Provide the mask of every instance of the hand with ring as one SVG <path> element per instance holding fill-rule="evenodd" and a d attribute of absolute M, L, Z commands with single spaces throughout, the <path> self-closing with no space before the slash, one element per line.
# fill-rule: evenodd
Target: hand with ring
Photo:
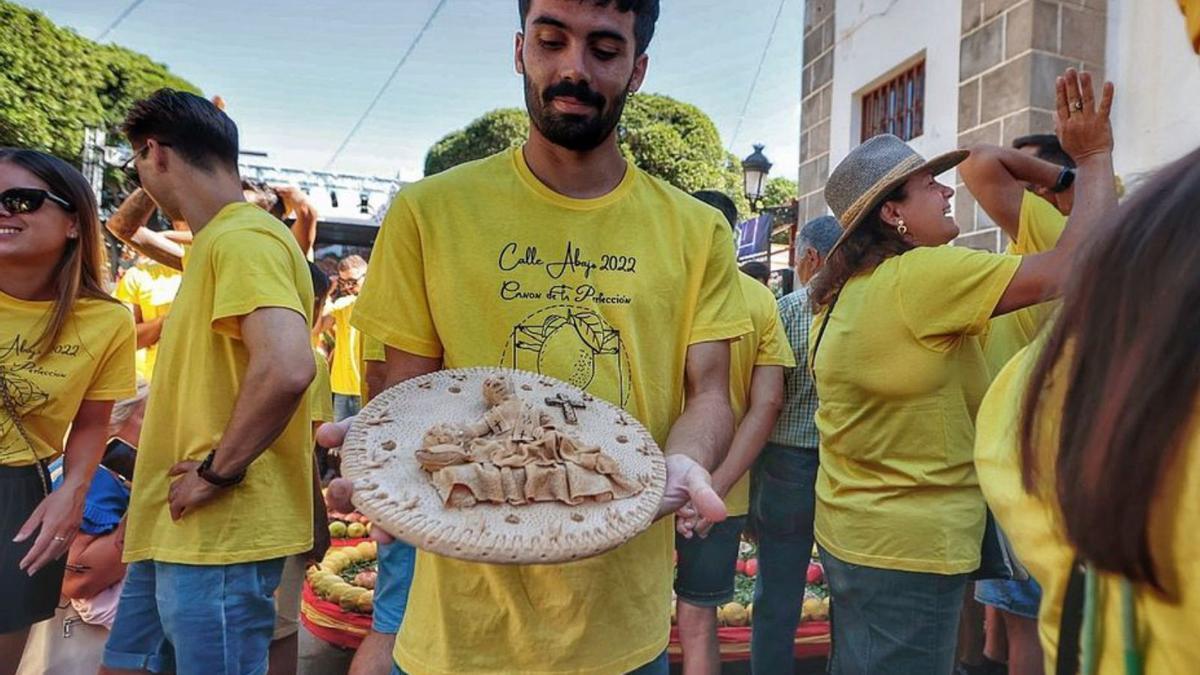
<path fill-rule="evenodd" d="M 19 543 L 27 540 L 37 531 L 37 536 L 28 552 L 18 565 L 21 570 L 32 576 L 54 561 L 66 555 L 72 541 L 79 531 L 87 490 L 63 486 L 42 500 L 18 532 L 13 541 Z"/>
<path fill-rule="evenodd" d="M 1113 138 L 1110 117 L 1114 95 L 1114 89 L 1112 83 L 1105 83 L 1101 97 L 1097 101 L 1090 73 L 1079 73 L 1073 68 L 1068 70 L 1056 81 L 1056 132 L 1063 148 L 1077 163 L 1090 156 L 1113 152 Z"/>

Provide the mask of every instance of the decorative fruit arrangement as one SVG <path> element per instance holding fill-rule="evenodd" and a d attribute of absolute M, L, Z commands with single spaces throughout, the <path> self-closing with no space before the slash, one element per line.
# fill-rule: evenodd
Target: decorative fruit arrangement
<path fill-rule="evenodd" d="M 319 565 L 307 569 L 306 577 L 315 594 L 325 600 L 338 604 L 343 610 L 369 614 L 373 611 L 373 598 L 377 575 L 377 544 L 373 541 L 363 541 L 354 546 L 336 547 L 329 550 Z"/>
<path fill-rule="evenodd" d="M 735 569 L 734 592 L 734 600 L 717 608 L 718 623 L 722 626 L 741 627 L 752 625 L 754 589 L 759 569 L 757 545 L 743 540 L 740 545 L 738 558 Z M 801 613 L 801 621 L 822 621 L 829 619 L 829 591 L 824 579 L 823 568 L 817 558 L 815 549 L 807 571 L 805 597 Z M 672 612 L 672 623 L 676 623 L 676 615 L 673 601 Z"/>
<path fill-rule="evenodd" d="M 356 539 L 366 537 L 370 532 L 372 526 L 370 520 L 365 516 L 359 513 L 347 513 L 330 512 L 328 515 L 330 536 L 335 539 Z"/>

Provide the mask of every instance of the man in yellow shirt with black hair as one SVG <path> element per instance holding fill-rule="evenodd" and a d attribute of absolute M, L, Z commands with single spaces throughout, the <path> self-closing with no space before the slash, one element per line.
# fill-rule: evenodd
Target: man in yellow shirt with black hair
<path fill-rule="evenodd" d="M 316 371 L 308 333 L 314 297 L 307 265 L 293 236 L 265 211 L 244 201 L 237 166 L 237 128 L 227 116 L 201 97 L 164 89 L 133 105 L 124 127 L 134 150 L 132 162 L 149 195 L 172 220 L 187 222 L 194 236 L 179 291 L 165 326 L 138 454 L 124 548 L 128 569 L 118 611 L 103 659 L 106 672 L 264 672 L 275 619 L 273 595 L 287 557 L 313 547 L 312 435 L 305 392 Z"/>
<path fill-rule="evenodd" d="M 400 669 L 415 675 L 459 673 L 667 673 L 673 526 L 690 533 L 700 517 L 721 521 L 726 511 L 708 476 L 729 447 L 734 425 L 729 397 L 730 341 L 753 331 L 739 287 L 730 230 L 720 213 L 633 166 L 622 156 L 615 131 L 627 96 L 641 86 L 659 6 L 656 0 L 595 1 L 521 0 L 513 64 L 524 78 L 531 130 L 526 144 L 405 187 L 389 208 L 372 256 L 371 272 L 355 309 L 353 324 L 386 344 L 388 384 L 444 368 L 493 366 L 529 370 L 566 380 L 629 411 L 645 425 L 667 455 L 667 488 L 658 523 L 624 545 L 597 557 L 566 564 L 518 566 L 470 563 L 419 552 L 407 610 L 393 653 Z M 321 429 L 324 442 L 340 443 L 346 424 Z M 538 327 L 536 340 L 513 339 Z"/>

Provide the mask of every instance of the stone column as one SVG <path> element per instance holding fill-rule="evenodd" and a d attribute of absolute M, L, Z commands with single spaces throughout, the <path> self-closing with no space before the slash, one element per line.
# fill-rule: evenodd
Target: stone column
<path fill-rule="evenodd" d="M 828 211 L 823 192 L 830 169 L 829 165 L 835 25 L 835 0 L 807 0 L 805 10 L 803 49 L 802 99 L 801 121 L 799 181 L 797 216 L 799 225 Z"/>
<path fill-rule="evenodd" d="M 1055 77 L 1070 66 L 1093 72 L 1097 81 L 1103 81 L 1105 56 L 1107 0 L 963 0 L 959 100 L 959 144 L 964 147 L 979 142 L 1006 145 L 1021 135 L 1054 132 Z M 958 244 L 995 250 L 1004 244 L 1002 235 L 961 184 L 957 186 L 955 214 L 963 233 Z"/>

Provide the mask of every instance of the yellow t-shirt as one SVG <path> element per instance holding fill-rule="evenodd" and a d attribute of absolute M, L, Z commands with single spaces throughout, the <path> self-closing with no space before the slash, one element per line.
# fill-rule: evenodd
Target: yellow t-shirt
<path fill-rule="evenodd" d="M 330 371 L 329 366 L 323 354 L 314 348 L 313 352 L 316 368 L 316 374 L 313 381 L 310 385 L 308 394 L 310 419 L 313 422 L 335 422 L 332 401 L 332 394 L 330 384 Z"/>
<path fill-rule="evenodd" d="M 23 466 L 54 459 L 62 453 L 66 434 L 83 400 L 117 401 L 135 394 L 136 375 L 134 365 L 136 338 L 132 316 L 127 308 L 116 302 L 87 298 L 77 300 L 58 338 L 58 343 L 48 355 L 40 358 L 33 344 L 41 334 L 53 310 L 53 301 L 22 301 L 0 291 L 0 380 L 26 434 L 33 445 L 32 451 L 12 417 L 4 399 L 0 397 L 0 466 Z"/>
<path fill-rule="evenodd" d="M 850 279 L 843 288 L 816 356 L 811 359 L 820 401 L 815 420 L 821 439 L 815 522 L 815 538 L 837 558 L 853 564 L 905 571 L 947 574 L 969 573 L 979 566 L 985 511 L 972 463 L 975 413 L 990 381 L 979 337 L 1020 263 L 1020 258 L 949 246 L 912 249 Z M 810 351 L 829 311 L 816 314 L 810 336 Z"/>
<path fill-rule="evenodd" d="M 191 564 L 228 564 L 263 560 L 308 551 L 312 546 L 311 421 L 306 397 L 276 441 L 249 466 L 245 481 L 179 521 L 172 521 L 167 507 L 168 471 L 178 461 L 204 459 L 220 440 L 234 408 L 248 364 L 248 353 L 240 338 L 239 319 L 262 307 L 291 308 L 310 321 L 313 304 L 312 283 L 306 262 L 290 232 L 257 205 L 241 202 L 225 206 L 196 236 L 188 257 L 179 292 L 164 327 L 157 367 L 159 377 L 151 388 L 136 466 L 124 553 L 125 562 L 144 560 Z"/>
<path fill-rule="evenodd" d="M 1057 300 L 1021 309 L 992 319 L 984 339 L 984 351 L 990 373 L 994 377 L 1017 352 L 1031 342 L 1059 304 Z M 1006 253 L 1014 255 L 1030 255 L 1048 251 L 1054 248 L 1066 225 L 1066 217 L 1051 203 L 1029 191 L 1025 191 L 1020 210 L 1018 238 L 1009 244 Z"/>
<path fill-rule="evenodd" d="M 736 338 L 752 331 L 737 279 L 730 228 L 718 212 L 630 165 L 618 187 L 603 197 L 581 200 L 558 195 L 532 175 L 518 147 L 407 186 L 394 200 L 382 226 L 353 320 L 362 331 L 401 351 L 443 360 L 446 368 L 500 366 L 538 372 L 566 380 L 633 413 L 661 445 L 683 406 L 685 356 L 690 344 Z M 567 565 L 515 566 L 470 563 L 418 552 L 407 617 L 396 644 L 395 660 L 413 675 L 484 672 L 615 673 L 630 671 L 656 658 L 668 645 L 674 528 L 669 517 L 610 553 Z"/>
<path fill-rule="evenodd" d="M 115 297 L 130 306 L 139 308 L 144 321 L 152 321 L 166 315 L 177 293 L 182 276 L 179 271 L 159 263 L 151 261 L 139 264 L 127 270 L 118 284 L 114 293 Z M 151 380 L 157 353 L 158 344 L 137 351 L 137 374 L 147 381 Z"/>
<path fill-rule="evenodd" d="M 360 395 L 362 386 L 361 374 L 362 350 L 362 339 L 357 329 L 350 324 L 357 296 L 346 296 L 332 303 L 330 313 L 334 319 L 335 344 L 332 355 L 331 374 L 331 387 L 334 394 L 356 396 Z"/>
<path fill-rule="evenodd" d="M 795 358 L 779 317 L 778 303 L 773 293 L 760 282 L 744 274 L 739 274 L 739 280 L 745 302 L 755 330 L 731 345 L 730 398 L 736 424 L 740 424 L 748 409 L 753 373 L 755 367 L 776 366 L 796 368 Z M 731 489 L 724 499 L 729 516 L 742 516 L 749 512 L 749 474 L 745 474 Z"/>
<path fill-rule="evenodd" d="M 367 388 L 367 362 L 386 362 L 386 350 L 384 344 L 378 340 L 369 336 L 366 336 L 359 332 L 362 337 L 362 346 L 360 367 L 361 379 L 361 386 L 360 399 L 365 404 L 370 398 Z"/>
<path fill-rule="evenodd" d="M 1045 414 L 1037 434 L 1049 442 L 1039 444 L 1040 482 L 1038 495 L 1027 494 L 1022 485 L 1019 429 L 1028 378 L 1040 352 L 1040 340 L 1016 356 L 995 380 L 980 408 L 976 446 L 976 465 L 983 494 L 1018 555 L 1043 588 L 1038 628 L 1045 657 L 1045 672 L 1054 673 L 1062 611 L 1074 550 L 1068 543 L 1054 495 L 1058 432 L 1061 421 L 1062 388 L 1049 385 L 1042 398 L 1059 414 Z M 1155 560 L 1174 597 L 1170 598 L 1144 586 L 1136 587 L 1137 640 L 1144 657 L 1144 673 L 1200 673 L 1200 641 L 1196 640 L 1200 608 L 1200 501 L 1200 407 L 1196 408 L 1180 459 L 1167 472 L 1151 507 L 1149 538 Z M 1108 575 L 1100 576 L 1099 675 L 1124 675 L 1121 604 L 1118 580 Z"/>
<path fill-rule="evenodd" d="M 1195 51 L 1200 54 L 1200 0 L 1179 0 L 1180 8 L 1184 12 L 1187 31 Z"/>

